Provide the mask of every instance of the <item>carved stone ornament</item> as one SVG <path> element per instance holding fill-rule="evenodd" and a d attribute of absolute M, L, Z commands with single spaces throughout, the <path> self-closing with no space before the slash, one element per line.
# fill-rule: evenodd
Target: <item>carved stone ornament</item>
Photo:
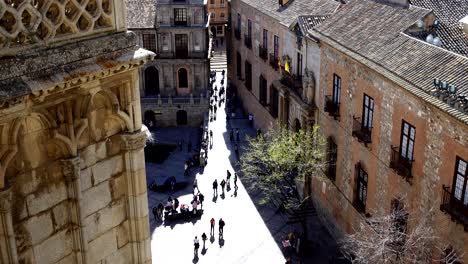
<path fill-rule="evenodd" d="M 80 161 L 79 157 L 73 157 L 73 158 L 61 160 L 62 166 L 63 164 L 62 169 L 65 179 L 67 183 L 71 182 L 75 180 L 79 177 L 80 171 Z"/>
<path fill-rule="evenodd" d="M 0 191 L 0 213 L 2 213 L 7 212 L 11 210 L 12 202 L 12 193 L 11 188 L 7 188 L 9 189 L 1 190 Z"/>
<path fill-rule="evenodd" d="M 146 134 L 144 132 L 140 131 L 132 134 L 125 134 L 121 136 L 121 146 L 123 150 L 136 150 L 144 148 L 147 138 Z"/>

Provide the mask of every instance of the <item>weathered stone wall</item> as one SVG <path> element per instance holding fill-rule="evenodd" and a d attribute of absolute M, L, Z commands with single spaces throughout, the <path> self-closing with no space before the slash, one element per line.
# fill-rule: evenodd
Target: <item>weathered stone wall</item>
<path fill-rule="evenodd" d="M 371 69 L 322 43 L 321 50 L 321 70 L 319 110 L 319 123 L 324 129 L 326 136 L 332 136 L 338 146 L 337 177 L 335 183 L 323 178 L 315 178 L 312 185 L 318 202 L 325 211 L 324 215 L 335 219 L 339 228 L 345 232 L 352 232 L 353 227 L 365 217 L 358 213 L 351 204 L 356 194 L 355 164 L 360 161 L 369 177 L 365 212 L 371 215 L 382 215 L 388 213 L 391 207 L 391 199 L 398 197 L 404 198 L 405 204 L 411 218 L 416 218 L 423 212 L 432 208 L 434 212 L 433 225 L 441 239 L 440 244 L 451 244 L 459 250 L 467 252 L 468 233 L 464 232 L 462 226 L 450 221 L 450 216 L 443 214 L 439 209 L 441 202 L 442 185 L 452 186 L 456 156 L 468 161 L 468 127 L 431 105 L 424 102 Z M 389 168 L 391 156 L 391 146 L 399 146 L 402 120 L 409 122 L 416 128 L 416 134 L 412 178 L 409 182 Z M 352 136 L 353 116 L 360 117 L 362 112 L 363 93 L 373 97 L 375 106 L 373 119 L 372 142 L 367 147 Z M 324 112 L 324 96 L 332 93 L 334 73 L 340 75 L 342 84 L 341 91 L 340 117 L 337 121 Z"/>
<path fill-rule="evenodd" d="M 151 263 L 151 258 L 145 169 L 143 148 L 147 137 L 140 131 L 141 122 L 138 84 L 138 63 L 133 62 L 125 66 L 114 64 L 100 78 L 76 79 L 71 77 L 61 89 L 56 87 L 48 92 L 28 96 L 15 105 L 8 104 L 0 110 L 0 124 L 2 153 L 1 157 L 0 222 L 0 263 Z"/>
<path fill-rule="evenodd" d="M 208 100 L 203 98 L 201 103 L 197 102 L 198 103 L 176 104 L 164 104 L 158 105 L 157 98 L 153 98 L 154 102 L 148 102 L 148 98 L 145 98 L 145 102 L 142 103 L 142 113 L 146 113 L 148 111 L 155 112 L 156 126 L 161 127 L 166 127 L 177 126 L 177 111 L 185 111 L 187 115 L 187 125 L 194 127 L 200 126 L 203 122 L 205 113 L 208 113 L 208 106 L 209 108 Z M 200 97 L 195 99 L 200 100 Z"/>

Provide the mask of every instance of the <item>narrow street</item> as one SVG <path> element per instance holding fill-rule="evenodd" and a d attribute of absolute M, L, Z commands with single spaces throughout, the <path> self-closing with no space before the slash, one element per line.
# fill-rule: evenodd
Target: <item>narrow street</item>
<path fill-rule="evenodd" d="M 200 135 L 199 129 L 187 127 L 160 128 L 153 132 L 153 138 L 161 143 L 173 143 L 184 142 L 182 150 L 178 148 L 170 153 L 168 157 L 162 164 L 146 163 L 148 185 L 155 180 L 160 183 L 171 176 L 175 176 L 178 182 L 186 182 L 186 187 L 173 193 L 148 191 L 148 197 L 150 216 L 152 263 L 162 264 L 171 263 L 258 263 L 285 264 L 285 257 L 292 254 L 293 249 L 285 250 L 282 246 L 282 242 L 290 232 L 301 234 L 301 222 L 307 220 L 309 241 L 307 248 L 303 254 L 303 263 L 341 263 L 336 243 L 319 221 L 315 209 L 311 206 L 297 211 L 291 215 L 278 211 L 274 205 L 259 205 L 260 194 L 253 192 L 248 193 L 240 176 L 237 183 L 238 191 L 234 190 L 233 175 L 231 179 L 231 186 L 223 197 L 221 187 L 218 187 L 219 196 L 213 197 L 212 183 L 216 178 L 219 184 L 226 176 L 228 170 L 234 175 L 237 159 L 234 150 L 234 144 L 238 143 L 241 155 L 247 136 L 253 137 L 256 133 L 255 129 L 249 126 L 247 119 L 240 106 L 226 121 L 225 103 L 217 112 L 216 119 L 209 123 L 209 130 L 213 130 L 213 145 L 208 154 L 208 164 L 202 169 L 195 169 L 189 177 L 184 176 L 184 162 L 196 152 L 189 152 L 186 145 L 189 141 L 195 145 Z M 198 185 L 206 200 L 203 205 L 204 213 L 201 218 L 186 222 L 181 221 L 166 223 L 155 220 L 151 209 L 161 203 L 165 204 L 169 196 L 176 198 L 183 204 L 189 204 L 192 200 L 193 182 L 196 177 Z M 226 69 L 226 55 L 224 51 L 215 51 L 211 63 L 211 69 L 217 72 L 216 84 L 219 89 L 222 76 L 221 71 Z M 224 239 L 219 240 L 218 222 L 221 217 L 225 222 Z M 230 142 L 229 131 L 239 129 L 239 142 Z M 194 257 L 194 248 L 193 241 L 196 235 L 200 241 L 199 257 Z M 210 237 L 210 218 L 216 219 L 215 235 Z M 204 250 L 201 238 L 203 232 L 208 236 Z M 293 254 L 293 263 L 299 263 L 297 255 Z M 336 262 L 329 262 L 332 258 Z"/>
<path fill-rule="evenodd" d="M 220 186 L 219 195 L 216 199 L 213 195 L 212 184 L 215 178 L 219 182 L 226 177 L 227 168 L 233 173 L 233 165 L 236 160 L 234 152 L 231 148 L 227 131 L 229 124 L 227 124 L 223 104 L 222 109 L 218 109 L 216 121 L 210 122 L 210 128 L 213 132 L 213 145 L 208 154 L 208 163 L 203 172 L 195 174 L 201 192 L 205 195 L 204 210 L 203 216 L 197 222 L 178 222 L 173 225 L 165 225 L 154 221 L 152 213 L 150 214 L 152 237 L 151 247 L 153 263 L 241 263 L 284 263 L 285 260 L 281 251 L 239 178 L 238 183 L 238 191 L 234 191 L 233 176 L 231 178 L 231 188 L 223 198 Z M 217 71 L 216 84 L 219 90 L 221 78 L 221 70 L 226 68 L 225 53 L 216 52 L 212 62 L 212 69 Z M 174 171 L 174 174 L 183 174 L 183 165 L 184 157 L 178 159 L 174 156 L 187 155 L 182 152 L 176 151 L 166 161 L 179 160 L 180 168 L 174 168 L 174 162 L 170 162 L 172 168 L 154 168 L 164 170 L 165 175 L 171 174 L 167 170 Z M 173 198 L 177 198 L 181 204 L 190 204 L 193 178 L 189 178 L 190 183 L 186 189 L 173 194 Z M 150 212 L 152 207 L 167 199 L 168 195 L 149 191 L 149 202 Z M 232 120 L 232 126 L 239 127 L 242 139 L 246 133 L 254 134 L 253 130 L 247 131 L 247 121 L 243 119 Z M 218 238 L 218 222 L 221 217 L 226 223 L 223 241 Z M 200 246 L 198 258 L 194 258 L 193 241 L 196 235 L 200 240 Z M 210 238 L 210 221 L 212 217 L 216 220 L 215 235 Z M 201 239 L 203 231 L 208 235 L 205 251 Z M 151 172 L 154 167 L 150 166 L 147 170 Z"/>

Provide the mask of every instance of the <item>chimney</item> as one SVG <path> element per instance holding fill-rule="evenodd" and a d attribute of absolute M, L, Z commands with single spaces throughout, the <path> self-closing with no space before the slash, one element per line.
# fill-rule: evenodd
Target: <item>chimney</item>
<path fill-rule="evenodd" d="M 468 15 L 466 16 L 459 21 L 460 25 L 461 28 L 464 33 L 466 39 L 468 39 Z"/>
<path fill-rule="evenodd" d="M 381 0 L 376 2 L 380 2 L 386 4 L 390 6 L 393 6 L 407 8 L 409 7 L 409 0 Z"/>

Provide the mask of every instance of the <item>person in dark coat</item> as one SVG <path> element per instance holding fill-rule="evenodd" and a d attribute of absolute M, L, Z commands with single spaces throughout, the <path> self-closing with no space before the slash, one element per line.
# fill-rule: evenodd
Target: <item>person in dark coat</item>
<path fill-rule="evenodd" d="M 198 195 L 198 197 L 200 204 L 202 210 L 203 208 L 204 195 L 203 194 L 199 192 Z"/>
<path fill-rule="evenodd" d="M 223 235 L 223 231 L 225 224 L 224 220 L 221 218 L 220 217 L 219 224 L 219 233 L 222 238 Z"/>
<path fill-rule="evenodd" d="M 218 196 L 216 195 L 218 195 L 217 187 L 218 189 L 218 184 L 216 178 L 213 183 L 213 187 L 214 195 Z"/>
<path fill-rule="evenodd" d="M 227 182 L 223 179 L 220 184 L 222 189 L 222 194 L 224 194 L 224 190 L 226 183 Z"/>

